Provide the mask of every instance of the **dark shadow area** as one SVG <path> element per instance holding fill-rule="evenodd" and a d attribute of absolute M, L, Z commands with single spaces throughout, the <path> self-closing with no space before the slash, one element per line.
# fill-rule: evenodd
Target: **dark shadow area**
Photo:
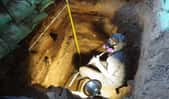
<path fill-rule="evenodd" d="M 99 38 L 101 38 L 101 40 L 106 40 L 104 39 L 109 38 L 109 34 L 108 36 L 104 29 L 104 26 L 105 24 L 103 20 L 104 20 L 104 16 L 103 18 L 99 18 L 98 20 L 93 22 L 92 25 L 94 27 L 92 27 L 94 31 L 96 31 L 98 34 Z"/>
<path fill-rule="evenodd" d="M 72 61 L 72 62 L 74 65 L 76 70 L 78 70 L 80 66 L 84 66 L 88 64 L 89 61 L 92 57 L 93 56 L 100 54 L 100 52 L 98 51 L 94 50 L 88 53 L 82 53 L 79 55 L 78 53 L 74 54 Z"/>
<path fill-rule="evenodd" d="M 34 97 L 37 99 L 47 99 L 47 96 L 42 93 L 46 90 L 46 89 L 39 85 L 31 85 L 31 77 L 29 69 L 30 68 L 29 58 L 29 54 L 30 53 L 35 54 L 39 52 L 32 50 L 30 52 L 28 51 L 28 47 L 31 40 L 36 34 L 35 34 L 40 27 L 41 25 L 41 23 L 40 23 L 33 32 L 28 35 L 24 40 L 20 41 L 21 43 L 18 44 L 16 49 L 12 51 L 7 55 L 0 60 L 0 95 L 3 96 L 29 96 Z M 53 40 L 57 39 L 57 35 L 53 35 L 52 33 L 53 38 L 52 38 Z M 48 57 L 45 57 L 46 60 L 48 60 Z"/>
<path fill-rule="evenodd" d="M 127 43 L 126 49 L 125 50 L 127 62 L 126 60 L 127 79 L 134 79 L 134 77 L 136 73 L 138 65 L 140 53 L 141 41 L 141 36 L 143 28 L 139 21 L 139 17 L 136 11 L 135 10 L 134 5 L 129 3 L 123 6 L 116 12 L 114 17 L 112 21 L 113 23 L 114 24 L 118 26 L 118 33 L 123 33 L 125 35 Z"/>
<path fill-rule="evenodd" d="M 56 32 L 52 32 L 49 34 L 51 38 L 55 41 L 58 39 L 58 34 Z"/>
<path fill-rule="evenodd" d="M 0 61 L 0 95 L 3 96 L 25 96 L 34 97 L 37 99 L 47 99 L 47 97 L 44 93 L 44 92 L 46 89 L 39 85 L 31 85 L 31 78 L 28 70 L 29 70 L 28 47 L 28 43 L 27 45 L 26 41 L 24 41 L 18 45 L 18 48 L 10 53 L 5 57 L 1 60 Z"/>
<path fill-rule="evenodd" d="M 12 94 L 16 94 L 18 89 L 26 87 L 26 85 L 29 85 L 29 78 L 27 70 L 28 70 L 28 64 L 27 66 L 26 61 L 24 65 L 21 65 L 21 61 L 22 63 L 28 54 L 28 52 L 25 47 L 27 46 L 19 46 L 18 48 L 10 53 L 0 61 L 0 68 L 2 69 L 0 69 L 3 73 L 3 75 L 0 75 L 0 77 L 3 77 L 1 78 L 0 79 L 0 90 L 1 88 L 0 92 L 1 96 L 3 94 L 8 95 Z"/>

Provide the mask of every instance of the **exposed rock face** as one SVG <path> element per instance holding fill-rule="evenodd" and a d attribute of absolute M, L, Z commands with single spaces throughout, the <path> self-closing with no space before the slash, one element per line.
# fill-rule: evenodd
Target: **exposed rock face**
<path fill-rule="evenodd" d="M 142 37 L 141 53 L 140 57 L 139 66 L 135 79 L 135 89 L 131 98 L 132 99 L 169 99 L 169 44 L 168 46 L 169 40 L 169 34 L 167 30 L 169 27 L 164 29 L 161 24 L 166 23 L 163 21 L 161 21 L 160 17 L 165 15 L 161 14 L 164 10 L 162 10 L 163 6 L 164 5 L 162 4 L 167 5 L 166 3 L 168 3 L 167 0 L 145 0 L 138 5 L 137 4 L 140 17 L 143 21 L 144 25 L 144 29 Z"/>
<path fill-rule="evenodd" d="M 56 7 L 55 7 L 51 10 L 51 14 L 41 27 L 33 38 L 30 43 L 31 46 L 34 45 L 29 53 L 29 62 L 31 78 L 33 84 L 37 83 L 47 87 L 51 85 L 60 86 L 64 86 L 64 85 L 74 71 L 75 68 L 74 68 L 78 61 L 75 56 L 77 55 L 75 44 L 74 46 L 74 41 L 71 27 L 66 7 L 65 9 L 64 7 L 64 3 L 60 2 L 62 3 Z M 124 2 L 116 0 L 115 2 L 110 0 L 106 1 L 107 2 L 101 1 L 97 1 L 97 3 L 87 2 L 79 0 L 75 0 L 70 2 L 72 10 L 73 19 L 76 26 L 78 40 L 81 52 L 81 55 L 82 61 L 81 65 L 85 65 L 88 62 L 92 55 L 94 55 L 93 51 L 95 51 L 100 47 L 101 47 L 105 40 L 106 36 L 113 32 L 116 32 L 110 20 L 110 18 L 115 12 L 118 8 L 124 4 Z M 41 31 L 44 31 L 48 25 L 60 12 L 62 8 L 64 9 L 61 13 L 60 15 L 48 29 L 47 31 L 42 33 Z M 108 26 L 110 33 L 109 33 L 104 32 L 104 21 L 106 21 L 107 18 L 109 22 L 105 22 Z M 53 36 L 51 34 L 51 32 L 56 32 L 57 36 L 58 34 L 58 38 L 59 39 L 55 40 L 49 36 Z M 34 44 L 35 41 L 38 41 L 35 45 Z M 43 37 L 39 35 L 44 34 Z M 110 8 L 114 10 L 111 11 Z M 41 38 L 37 40 L 38 37 L 39 38 L 39 37 Z M 104 4 L 106 5 L 108 6 L 104 6 Z M 114 6 L 110 5 L 113 4 Z M 117 4 L 116 6 L 114 5 Z M 33 53 L 36 52 L 38 53 Z"/>
<path fill-rule="evenodd" d="M 27 36 L 31 33 L 40 22 L 47 17 L 47 15 L 46 11 L 44 11 L 48 6 L 54 3 L 54 0 L 37 0 L 39 1 L 33 0 L 23 0 L 19 1 L 15 0 L 12 1 L 8 0 L 1 0 L 0 3 L 0 59 L 13 52 L 11 51 L 15 50 L 18 47 L 20 42 Z"/>

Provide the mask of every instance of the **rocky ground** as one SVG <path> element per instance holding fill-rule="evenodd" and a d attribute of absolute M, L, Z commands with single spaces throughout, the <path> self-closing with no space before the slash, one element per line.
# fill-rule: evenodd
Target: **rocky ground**
<path fill-rule="evenodd" d="M 168 24 L 166 29 L 165 25 L 165 21 L 163 20 L 166 15 L 163 9 L 167 9 L 169 7 L 167 6 L 169 3 L 165 1 L 167 0 L 151 0 L 149 1 L 143 0 L 143 2 L 139 3 L 137 6 L 139 9 L 136 10 L 140 12 L 140 19 L 141 17 L 143 24 L 144 22 L 144 26 L 141 44 L 141 54 L 139 64 L 139 66 L 135 81 L 135 90 L 132 97 L 129 98 L 134 99 L 168 99 L 169 97 L 169 92 L 168 85 L 169 87 L 168 80 L 168 74 L 169 76 L 168 69 L 168 46 L 169 48 L 168 43 L 169 42 L 168 37 L 169 36 L 168 29 Z M 163 19 L 159 18 L 163 17 Z"/>

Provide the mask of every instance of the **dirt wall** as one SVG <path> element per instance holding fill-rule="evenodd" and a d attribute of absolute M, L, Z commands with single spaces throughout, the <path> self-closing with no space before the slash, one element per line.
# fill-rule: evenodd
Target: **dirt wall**
<path fill-rule="evenodd" d="M 169 49 L 169 44 L 168 46 L 169 41 L 168 36 L 169 38 L 169 34 L 167 30 L 169 28 L 164 28 L 162 24 L 165 22 L 161 20 L 161 17 L 166 15 L 160 14 L 164 11 L 163 6 L 164 4 L 169 2 L 166 0 L 144 0 L 144 1 L 138 4 L 137 5 L 137 10 L 139 13 L 140 18 L 143 23 L 144 28 L 143 30 L 141 46 L 141 51 L 139 63 L 139 67 L 137 73 L 135 77 L 135 90 L 133 91 L 133 95 L 129 98 L 132 99 L 169 99 Z M 164 13 L 169 13 L 167 12 L 166 12 Z"/>

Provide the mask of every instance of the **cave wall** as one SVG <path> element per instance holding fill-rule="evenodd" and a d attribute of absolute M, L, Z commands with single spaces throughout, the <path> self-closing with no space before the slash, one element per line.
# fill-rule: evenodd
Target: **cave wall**
<path fill-rule="evenodd" d="M 41 21 L 47 17 L 48 15 L 45 10 L 46 9 L 52 4 L 54 3 L 54 0 L 42 0 L 37 1 L 31 0 L 24 0 L 20 1 L 14 0 L 13 1 L 7 0 L 1 0 L 0 3 L 0 59 L 1 59 L 9 54 L 10 54 L 18 47 L 20 42 L 25 38 L 39 25 Z"/>
<path fill-rule="evenodd" d="M 21 94 L 20 92 L 24 92 L 19 90 L 29 87 L 33 85 L 38 86 L 48 87 L 52 85 L 57 86 L 64 86 L 67 81 L 70 77 L 73 72 L 74 72 L 74 68 L 78 61 L 76 57 L 77 52 L 75 47 L 71 27 L 70 22 L 68 18 L 68 14 L 66 9 L 64 0 L 62 0 L 57 2 L 47 10 L 49 15 L 34 31 L 21 42 L 21 46 L 15 50 L 15 51 L 0 62 L 0 71 L 2 71 L 0 74 L 0 93 L 13 93 L 15 92 Z M 105 1 L 99 0 L 96 4 L 92 1 L 80 0 L 73 0 L 70 2 L 72 10 L 72 13 L 75 23 L 77 30 L 77 34 L 79 42 L 80 49 L 81 51 L 82 61 L 81 65 L 85 65 L 94 54 L 93 51 L 97 49 L 102 46 L 105 40 L 106 36 L 110 35 L 111 32 L 116 32 L 117 28 L 116 26 L 111 26 L 111 22 L 109 18 L 111 18 L 117 9 L 122 6 L 124 2 L 117 0 L 114 1 L 110 0 Z M 104 27 L 105 23 L 108 25 Z M 53 21 L 53 19 L 57 19 Z"/>
<path fill-rule="evenodd" d="M 135 6 L 137 6 L 137 8 L 136 8 L 139 13 L 140 18 L 143 23 L 143 30 L 141 46 L 141 53 L 139 63 L 139 67 L 137 73 L 135 77 L 135 87 L 133 93 L 133 95 L 129 98 L 132 99 L 169 99 L 169 47 L 168 42 L 169 44 L 169 38 L 168 40 L 169 35 L 168 31 L 169 27 L 168 22 L 169 24 L 168 17 L 168 7 L 167 5 L 169 4 L 168 0 L 144 0 Z"/>
<path fill-rule="evenodd" d="M 36 34 L 31 40 L 29 44 L 30 45 L 29 50 L 29 56 L 27 60 L 29 61 L 28 63 L 30 68 L 29 71 L 30 71 L 31 79 L 32 84 L 39 84 L 45 87 L 48 87 L 52 85 L 57 86 L 64 86 L 69 79 L 71 75 L 74 71 L 77 65 L 79 65 L 78 62 L 79 61 L 76 56 L 77 54 L 74 42 L 73 35 L 70 23 L 68 16 L 67 10 L 65 6 L 65 2 L 61 0 L 60 4 L 56 5 L 51 9 L 49 13 L 50 13 L 49 17 L 45 20 L 44 21 L 41 27 L 37 30 L 35 34 Z M 80 48 L 81 51 L 82 65 L 86 64 L 88 60 L 87 60 L 92 54 L 92 50 L 93 50 L 99 47 L 103 44 L 103 36 L 98 35 L 99 33 L 93 29 L 94 24 L 92 23 L 96 20 L 100 18 L 100 16 L 94 15 L 92 13 L 98 12 L 94 6 L 93 9 L 83 9 L 85 6 L 92 7 L 91 5 L 85 4 L 78 4 L 76 0 L 73 4 L 72 0 L 71 4 L 72 12 L 77 31 L 77 35 Z M 50 27 L 44 33 L 44 31 L 52 21 L 54 22 L 50 25 Z M 57 35 L 56 39 L 52 36 Z M 86 11 L 86 13 L 80 13 L 84 11 Z M 90 10 L 94 11 L 90 13 Z M 57 19 L 55 20 L 53 21 L 53 19 Z M 81 5 L 81 7 L 78 6 Z M 50 34 L 53 33 L 52 35 Z M 84 61 L 82 60 L 85 59 Z"/>

